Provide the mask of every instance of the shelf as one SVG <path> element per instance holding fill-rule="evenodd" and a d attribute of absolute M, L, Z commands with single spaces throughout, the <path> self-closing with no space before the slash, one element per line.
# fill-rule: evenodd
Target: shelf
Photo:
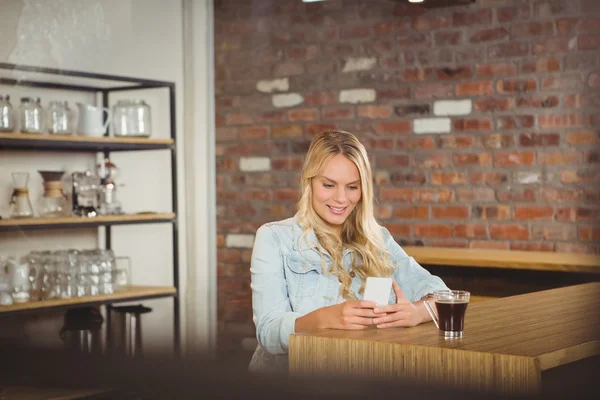
<path fill-rule="evenodd" d="M 174 222 L 176 217 L 174 213 L 141 213 L 137 214 L 114 215 L 93 217 L 83 217 L 39 218 L 5 219 L 0 219 L 0 232 L 20 230 L 62 229 L 71 228 L 82 228 L 114 225 L 141 224 Z"/>
<path fill-rule="evenodd" d="M 177 291 L 175 287 L 167 286 L 127 286 L 123 290 L 116 293 L 105 295 L 90 296 L 67 299 L 55 299 L 14 304 L 7 306 L 0 306 L 0 316 L 44 310 L 50 310 L 74 308 L 81 306 L 90 306 L 123 302 L 144 300 L 169 297 L 173 297 L 177 295 Z"/>
<path fill-rule="evenodd" d="M 58 135 L 42 134 L 12 133 L 0 133 L 0 150 L 49 151 L 72 151 L 83 152 L 122 151 L 156 150 L 165 149 L 170 149 L 174 143 L 173 139 L 130 138 L 122 137 L 89 137 L 69 135 L 62 136 Z"/>

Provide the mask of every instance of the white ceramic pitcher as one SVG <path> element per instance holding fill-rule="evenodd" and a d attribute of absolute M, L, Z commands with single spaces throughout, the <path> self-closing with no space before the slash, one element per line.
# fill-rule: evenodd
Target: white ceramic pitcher
<path fill-rule="evenodd" d="M 102 107 L 77 102 L 76 104 L 78 108 L 78 121 L 77 132 L 86 136 L 98 137 L 103 136 L 112 120 L 112 113 L 110 109 Z M 103 121 L 103 112 L 107 113 L 106 121 Z"/>

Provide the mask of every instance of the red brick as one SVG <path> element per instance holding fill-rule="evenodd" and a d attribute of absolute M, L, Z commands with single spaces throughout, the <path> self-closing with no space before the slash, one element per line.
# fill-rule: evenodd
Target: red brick
<path fill-rule="evenodd" d="M 452 230 L 449 225 L 435 224 L 413 224 L 415 237 L 429 237 L 448 238 L 452 236 Z"/>
<path fill-rule="evenodd" d="M 275 189 L 274 194 L 274 200 L 291 201 L 298 201 L 299 197 L 299 193 L 298 189 L 285 188 L 281 188 L 279 189 Z"/>
<path fill-rule="evenodd" d="M 487 131 L 491 130 L 491 121 L 486 119 L 458 119 L 454 121 L 453 126 L 455 130 L 460 131 Z"/>
<path fill-rule="evenodd" d="M 521 71 L 524 73 L 534 73 L 555 72 L 560 71 L 561 64 L 560 59 L 553 57 L 549 58 L 527 61 L 523 63 Z"/>
<path fill-rule="evenodd" d="M 505 94 L 522 93 L 526 92 L 535 91 L 537 85 L 535 80 L 531 79 L 529 80 L 499 80 L 496 85 L 496 89 L 498 93 Z"/>
<path fill-rule="evenodd" d="M 430 239 L 432 240 L 427 240 L 427 246 L 437 247 L 454 248 L 465 248 L 469 245 L 467 240 L 447 239 Z"/>
<path fill-rule="evenodd" d="M 280 157 L 276 158 L 272 158 L 271 165 L 273 170 L 301 170 L 303 163 L 303 158 L 293 157 Z"/>
<path fill-rule="evenodd" d="M 270 112 L 265 112 L 256 117 L 257 122 L 266 123 L 272 123 L 283 122 L 287 121 L 287 114 L 283 111 L 268 111 Z"/>
<path fill-rule="evenodd" d="M 517 98 L 517 107 L 522 108 L 550 108 L 557 107 L 559 103 L 559 100 L 557 96 L 530 96 L 526 97 L 521 97 Z"/>
<path fill-rule="evenodd" d="M 401 99 L 406 99 L 410 98 L 411 92 L 410 87 L 398 87 L 400 88 L 386 89 L 381 89 L 377 91 L 377 99 L 382 102 L 387 101 Z"/>
<path fill-rule="evenodd" d="M 376 218 L 381 219 L 388 219 L 392 217 L 392 206 L 388 205 L 377 205 L 375 208 L 375 214 Z"/>
<path fill-rule="evenodd" d="M 228 113 L 225 118 L 225 123 L 228 125 L 238 125 L 249 124 L 253 123 L 254 120 L 252 116 L 248 114 L 242 113 Z"/>
<path fill-rule="evenodd" d="M 400 219 L 429 219 L 429 207 L 425 206 L 402 206 L 394 208 L 394 217 Z"/>
<path fill-rule="evenodd" d="M 390 181 L 389 176 L 389 172 L 387 171 L 377 171 L 377 170 L 373 172 L 373 180 L 375 184 L 375 185 L 380 186 L 389 184 Z"/>
<path fill-rule="evenodd" d="M 409 166 L 409 155 L 397 155 L 385 155 L 376 159 L 376 168 L 384 168 L 405 167 Z"/>
<path fill-rule="evenodd" d="M 487 95 L 494 93 L 493 85 L 493 81 L 480 81 L 476 82 L 472 82 L 462 83 L 456 85 L 456 92 L 457 96 L 461 96 L 468 95 L 466 96 Z"/>
<path fill-rule="evenodd" d="M 567 164 L 578 163 L 580 157 L 579 152 L 575 151 L 562 151 L 564 152 L 542 153 L 538 153 L 538 163 L 541 165 L 563 165 Z"/>
<path fill-rule="evenodd" d="M 489 188 L 474 188 L 470 189 L 464 188 L 456 188 L 456 195 L 459 202 L 463 202 L 467 203 L 474 202 L 490 202 L 495 201 L 495 193 L 493 189 Z"/>
<path fill-rule="evenodd" d="M 538 121 L 539 127 L 542 129 L 567 128 L 572 128 L 581 127 L 582 123 L 582 118 L 581 114 L 565 114 L 563 115 L 538 115 Z"/>
<path fill-rule="evenodd" d="M 511 26 L 511 35 L 515 37 L 540 36 L 552 36 L 553 34 L 554 27 L 552 22 L 548 21 L 549 22 L 528 22 L 519 24 L 515 24 Z"/>
<path fill-rule="evenodd" d="M 590 164 L 593 163 L 599 163 L 600 161 L 600 153 L 596 151 L 589 151 L 584 153 L 584 158 L 585 162 Z"/>
<path fill-rule="evenodd" d="M 455 166 L 472 165 L 487 166 L 491 165 L 491 157 L 490 153 L 481 153 L 477 154 L 473 153 L 453 153 L 453 159 Z"/>
<path fill-rule="evenodd" d="M 229 128 L 217 127 L 216 130 L 216 142 L 222 142 L 234 140 L 237 138 L 238 134 L 238 129 L 236 128 Z"/>
<path fill-rule="evenodd" d="M 513 98 L 503 97 L 499 97 L 495 98 L 482 98 L 474 100 L 474 106 L 475 110 L 483 112 L 503 111 L 507 111 L 513 109 L 515 103 Z"/>
<path fill-rule="evenodd" d="M 217 236 L 217 247 L 220 248 L 225 246 L 225 235 L 219 234 Z"/>
<path fill-rule="evenodd" d="M 302 121 L 316 121 L 319 117 L 319 110 L 316 108 L 299 108 L 293 109 L 288 111 L 288 118 L 291 122 Z"/>
<path fill-rule="evenodd" d="M 269 214 L 271 217 L 280 218 L 284 218 L 294 213 L 287 206 L 279 204 L 276 205 L 274 205 L 270 206 L 269 210 Z"/>
<path fill-rule="evenodd" d="M 393 237 L 407 237 L 411 235 L 411 226 L 409 225 L 394 223 L 386 223 L 385 226 L 389 231 Z"/>
<path fill-rule="evenodd" d="M 549 76 L 541 79 L 541 90 L 575 90 L 583 87 L 583 82 L 580 76 Z"/>
<path fill-rule="evenodd" d="M 552 188 L 544 187 L 540 189 L 540 195 L 543 201 L 552 204 L 559 202 L 574 202 L 578 201 L 581 197 L 581 191 L 570 188 L 568 189 Z"/>
<path fill-rule="evenodd" d="M 434 72 L 432 68 L 406 68 L 399 76 L 400 79 L 406 82 L 413 82 L 429 80 L 433 77 L 433 72 Z"/>
<path fill-rule="evenodd" d="M 419 154 L 414 156 L 413 160 L 413 166 L 419 168 L 444 168 L 448 167 L 451 163 L 447 155 L 445 154 Z"/>
<path fill-rule="evenodd" d="M 587 241 L 600 241 L 600 227 L 596 226 L 581 226 L 578 230 L 578 235 L 580 239 L 580 240 Z"/>
<path fill-rule="evenodd" d="M 509 245 L 508 242 L 504 241 L 483 241 L 479 240 L 481 241 L 472 241 L 469 243 L 469 247 L 471 248 L 490 249 L 507 250 Z"/>
<path fill-rule="evenodd" d="M 262 189 L 248 189 L 243 191 L 243 198 L 248 201 L 267 201 L 271 200 L 271 198 L 272 194 L 270 190 Z"/>
<path fill-rule="evenodd" d="M 452 172 L 432 172 L 431 177 L 431 183 L 434 185 L 446 185 L 461 184 L 465 184 L 467 180 L 466 173 Z"/>
<path fill-rule="evenodd" d="M 482 147 L 489 148 L 509 148 L 514 146 L 514 139 L 513 135 L 509 134 L 487 134 L 487 135 L 479 137 L 479 140 Z"/>
<path fill-rule="evenodd" d="M 519 137 L 519 142 L 521 146 L 528 147 L 537 147 L 556 146 L 560 146 L 560 134 L 556 133 L 538 134 L 531 133 L 527 134 L 521 134 Z"/>
<path fill-rule="evenodd" d="M 286 125 L 282 126 L 277 126 L 273 127 L 273 137 L 297 137 L 302 135 L 304 131 L 300 125 Z"/>
<path fill-rule="evenodd" d="M 473 206 L 471 212 L 472 218 L 480 218 L 486 220 L 506 220 L 510 218 L 511 214 L 510 206 L 504 205 L 499 205 L 497 206 Z"/>
<path fill-rule="evenodd" d="M 461 224 L 453 226 L 453 237 L 477 238 L 487 238 L 487 230 L 485 225 L 481 224 Z"/>
<path fill-rule="evenodd" d="M 340 32 L 340 38 L 344 40 L 353 39 L 363 39 L 368 38 L 372 36 L 374 32 L 373 27 L 366 25 L 362 26 L 350 26 L 348 27 L 342 26 Z"/>
<path fill-rule="evenodd" d="M 263 139 L 268 137 L 270 130 L 270 126 L 252 126 L 254 127 L 240 128 L 239 135 L 241 139 Z"/>
<path fill-rule="evenodd" d="M 337 126 L 335 125 L 337 124 L 325 123 L 315 123 L 311 124 L 306 124 L 305 129 L 306 134 L 310 136 L 314 136 L 322 132 L 330 130 L 335 130 Z"/>
<path fill-rule="evenodd" d="M 470 37 L 469 41 L 472 43 L 479 43 L 484 42 L 497 41 L 505 39 L 509 37 L 509 32 L 503 27 L 497 27 L 495 28 L 487 28 L 475 31 Z"/>
<path fill-rule="evenodd" d="M 383 150 L 392 151 L 394 146 L 393 145 L 394 142 L 393 139 L 383 138 L 385 139 L 381 139 L 375 138 L 377 139 L 371 139 L 363 140 L 364 147 L 368 150 Z"/>
<path fill-rule="evenodd" d="M 548 219 L 552 219 L 554 215 L 554 208 L 549 206 L 516 206 L 514 213 L 514 219 L 519 220 L 531 220 Z"/>
<path fill-rule="evenodd" d="M 374 27 L 374 31 L 376 35 L 384 35 L 392 33 L 405 32 L 411 29 L 411 25 L 410 20 L 391 20 L 393 21 L 380 22 L 376 23 Z"/>
<path fill-rule="evenodd" d="M 470 12 L 454 12 L 452 16 L 453 18 L 453 26 L 457 27 L 461 26 L 482 25 L 491 25 L 492 21 L 492 10 L 488 9 L 483 9 L 485 10 L 481 10 Z"/>
<path fill-rule="evenodd" d="M 318 46 L 314 45 L 307 45 L 309 46 L 293 47 L 289 48 L 287 52 L 288 56 L 288 59 L 294 62 L 302 62 L 310 60 L 315 58 L 320 55 L 320 51 Z"/>
<path fill-rule="evenodd" d="M 588 50 L 599 49 L 600 47 L 600 35 L 580 35 L 578 39 L 578 48 L 581 50 Z"/>
<path fill-rule="evenodd" d="M 376 106 L 370 105 L 363 106 L 358 106 L 358 116 L 362 118 L 377 119 L 382 119 L 389 118 L 392 114 L 393 111 L 391 106 L 385 105 Z"/>
<path fill-rule="evenodd" d="M 473 77 L 473 68 L 466 66 L 458 66 L 460 67 L 455 67 L 451 68 L 449 67 L 439 68 L 435 70 L 437 78 L 441 80 L 460 79 L 465 79 Z"/>
<path fill-rule="evenodd" d="M 328 105 L 337 104 L 338 100 L 337 95 L 331 92 L 312 92 L 304 95 L 304 102 L 306 105 L 315 106 Z"/>
<path fill-rule="evenodd" d="M 557 243 L 555 250 L 556 252 L 571 253 L 594 254 L 598 254 L 599 251 L 598 246 L 594 246 L 585 244 L 577 243 Z"/>
<path fill-rule="evenodd" d="M 469 214 L 469 210 L 467 206 L 437 206 L 432 208 L 432 217 L 439 219 L 459 219 L 464 218 L 464 219 L 468 218 Z"/>
<path fill-rule="evenodd" d="M 564 95 L 564 106 L 565 108 L 574 109 L 578 109 L 582 108 L 584 104 L 584 100 L 581 94 L 577 93 L 577 94 Z"/>
<path fill-rule="evenodd" d="M 477 76 L 487 78 L 492 77 L 511 76 L 516 74 L 517 70 L 516 65 L 509 63 L 497 63 L 493 64 L 481 64 L 477 66 Z"/>
<path fill-rule="evenodd" d="M 414 189 L 398 188 L 381 188 L 379 195 L 380 200 L 384 202 L 412 202 L 414 197 Z"/>
<path fill-rule="evenodd" d="M 390 181 L 394 186 L 411 185 L 421 185 L 426 182 L 426 178 L 424 173 L 420 171 L 416 172 L 392 172 L 390 175 Z"/>
<path fill-rule="evenodd" d="M 463 135 L 454 135 L 450 136 L 441 136 L 438 140 L 438 148 L 469 148 L 473 146 L 474 140 L 473 136 Z"/>
<path fill-rule="evenodd" d="M 321 109 L 322 117 L 324 119 L 333 119 L 337 120 L 342 119 L 354 119 L 355 115 L 353 107 L 327 107 Z"/>
<path fill-rule="evenodd" d="M 410 136 L 405 138 L 399 138 L 396 143 L 398 149 L 432 149 L 436 148 L 436 145 L 434 139 L 430 137 L 423 137 L 419 136 L 415 137 L 414 136 Z"/>
<path fill-rule="evenodd" d="M 509 7 L 499 8 L 496 10 L 498 22 L 502 23 L 511 22 L 518 20 L 529 19 L 530 15 L 529 4 L 525 4 L 524 6 L 514 7 Z"/>
<path fill-rule="evenodd" d="M 600 171 L 589 169 L 581 170 L 565 170 L 561 171 L 561 182 L 566 184 L 577 183 L 583 183 L 600 182 Z"/>
<path fill-rule="evenodd" d="M 412 131 L 412 127 L 410 121 L 380 121 L 375 126 L 375 134 L 410 134 Z"/>
<path fill-rule="evenodd" d="M 426 203 L 445 203 L 453 201 L 454 197 L 453 191 L 446 189 L 417 189 L 416 201 Z"/>
<path fill-rule="evenodd" d="M 525 251 L 541 251 L 552 252 L 555 246 L 551 243 L 545 243 L 523 242 L 512 242 L 510 245 L 510 250 Z"/>
<path fill-rule="evenodd" d="M 569 52 L 570 48 L 569 39 L 567 38 L 554 38 L 536 42 L 533 45 L 532 51 L 533 55 L 553 55 L 559 53 L 564 53 Z"/>
<path fill-rule="evenodd" d="M 574 33 L 576 27 L 579 22 L 579 18 L 560 18 L 555 21 L 557 31 L 559 35 L 569 35 Z"/>
<path fill-rule="evenodd" d="M 558 224 L 553 221 L 546 224 L 534 224 L 532 231 L 532 239 L 557 240 L 563 240 L 567 241 L 576 239 L 577 235 L 576 231 L 575 226 L 567 224 Z"/>
<path fill-rule="evenodd" d="M 600 88 L 600 73 L 595 72 L 595 73 L 590 74 L 590 75 L 587 82 L 589 87 L 592 88 L 596 89 Z"/>
<path fill-rule="evenodd" d="M 233 201 L 237 200 L 238 196 L 238 192 L 237 191 L 227 190 L 219 190 L 217 193 L 217 199 L 220 201 Z"/>
<path fill-rule="evenodd" d="M 497 185 L 502 184 L 507 182 L 508 180 L 507 174 L 499 172 L 472 172 L 470 182 L 473 185 L 480 185 L 484 184 L 489 185 Z"/>
<path fill-rule="evenodd" d="M 416 86 L 414 90 L 414 95 L 416 99 L 425 99 L 442 98 L 446 98 L 451 97 L 454 93 L 454 85 L 446 83 L 428 83 Z"/>
<path fill-rule="evenodd" d="M 535 156 L 533 152 L 521 152 L 523 153 L 515 152 L 503 152 L 499 153 L 494 153 L 493 157 L 494 161 L 494 166 L 513 166 L 532 165 L 534 162 L 534 158 Z"/>
<path fill-rule="evenodd" d="M 447 28 L 452 26 L 452 19 L 444 16 L 431 16 L 426 15 L 422 16 L 416 17 L 413 20 L 412 26 L 415 30 L 420 31 L 425 31 L 438 30 L 443 28 Z"/>
<path fill-rule="evenodd" d="M 577 29 L 581 32 L 597 32 L 600 30 L 600 26 L 598 24 L 598 18 L 593 16 L 586 18 L 579 18 L 578 21 L 580 24 Z"/>
<path fill-rule="evenodd" d="M 218 263 L 236 263 L 241 261 L 241 257 L 242 253 L 239 249 L 231 249 L 225 248 L 217 250 L 217 257 Z"/>
<path fill-rule="evenodd" d="M 491 238 L 498 239 L 521 240 L 527 240 L 530 238 L 529 229 L 525 226 L 513 224 L 501 225 L 491 225 L 489 229 Z"/>
<path fill-rule="evenodd" d="M 228 159 L 222 158 L 216 160 L 216 168 L 218 171 L 221 170 L 230 171 L 237 170 L 237 160 L 235 159 Z"/>
<path fill-rule="evenodd" d="M 515 116 L 502 116 L 496 118 L 498 129 L 508 130 L 517 129 L 532 128 L 535 123 L 535 117 L 532 115 L 517 115 Z"/>
<path fill-rule="evenodd" d="M 439 32 L 434 32 L 434 39 L 435 45 L 439 47 L 448 46 L 458 45 L 462 43 L 463 35 L 462 31 L 443 31 Z"/>
<path fill-rule="evenodd" d="M 502 59 L 512 57 L 523 57 L 528 55 L 529 51 L 529 43 L 512 42 L 510 43 L 493 45 L 488 47 L 487 55 L 489 59 Z"/>

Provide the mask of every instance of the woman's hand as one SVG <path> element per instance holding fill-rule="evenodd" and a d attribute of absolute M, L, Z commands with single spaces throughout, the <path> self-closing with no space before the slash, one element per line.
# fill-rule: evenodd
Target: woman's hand
<path fill-rule="evenodd" d="M 376 307 L 373 311 L 376 313 L 385 313 L 385 316 L 375 318 L 373 322 L 379 328 L 404 327 L 416 326 L 426 320 L 424 306 L 423 304 L 417 304 L 412 303 L 405 297 L 396 281 L 392 278 L 393 289 L 396 297 L 396 304 Z"/>

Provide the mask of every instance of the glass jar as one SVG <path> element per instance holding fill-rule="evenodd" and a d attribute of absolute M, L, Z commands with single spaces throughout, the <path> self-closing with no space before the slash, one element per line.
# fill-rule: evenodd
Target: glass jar
<path fill-rule="evenodd" d="M 7 95 L 0 95 L 0 132 L 13 132 L 15 129 L 14 110 L 9 100 L 11 98 Z"/>
<path fill-rule="evenodd" d="M 142 100 L 119 100 L 113 108 L 113 132 L 114 136 L 141 137 L 149 137 L 151 134 L 151 110 L 149 105 Z"/>
<path fill-rule="evenodd" d="M 44 116 L 43 109 L 40 103 L 40 99 L 35 100 L 30 97 L 21 98 L 20 111 L 20 129 L 22 133 L 42 133 L 44 125 Z"/>
<path fill-rule="evenodd" d="M 50 134 L 65 135 L 73 134 L 74 116 L 72 111 L 69 107 L 67 101 L 51 101 L 48 106 L 47 114 L 48 116 L 48 130 Z"/>

